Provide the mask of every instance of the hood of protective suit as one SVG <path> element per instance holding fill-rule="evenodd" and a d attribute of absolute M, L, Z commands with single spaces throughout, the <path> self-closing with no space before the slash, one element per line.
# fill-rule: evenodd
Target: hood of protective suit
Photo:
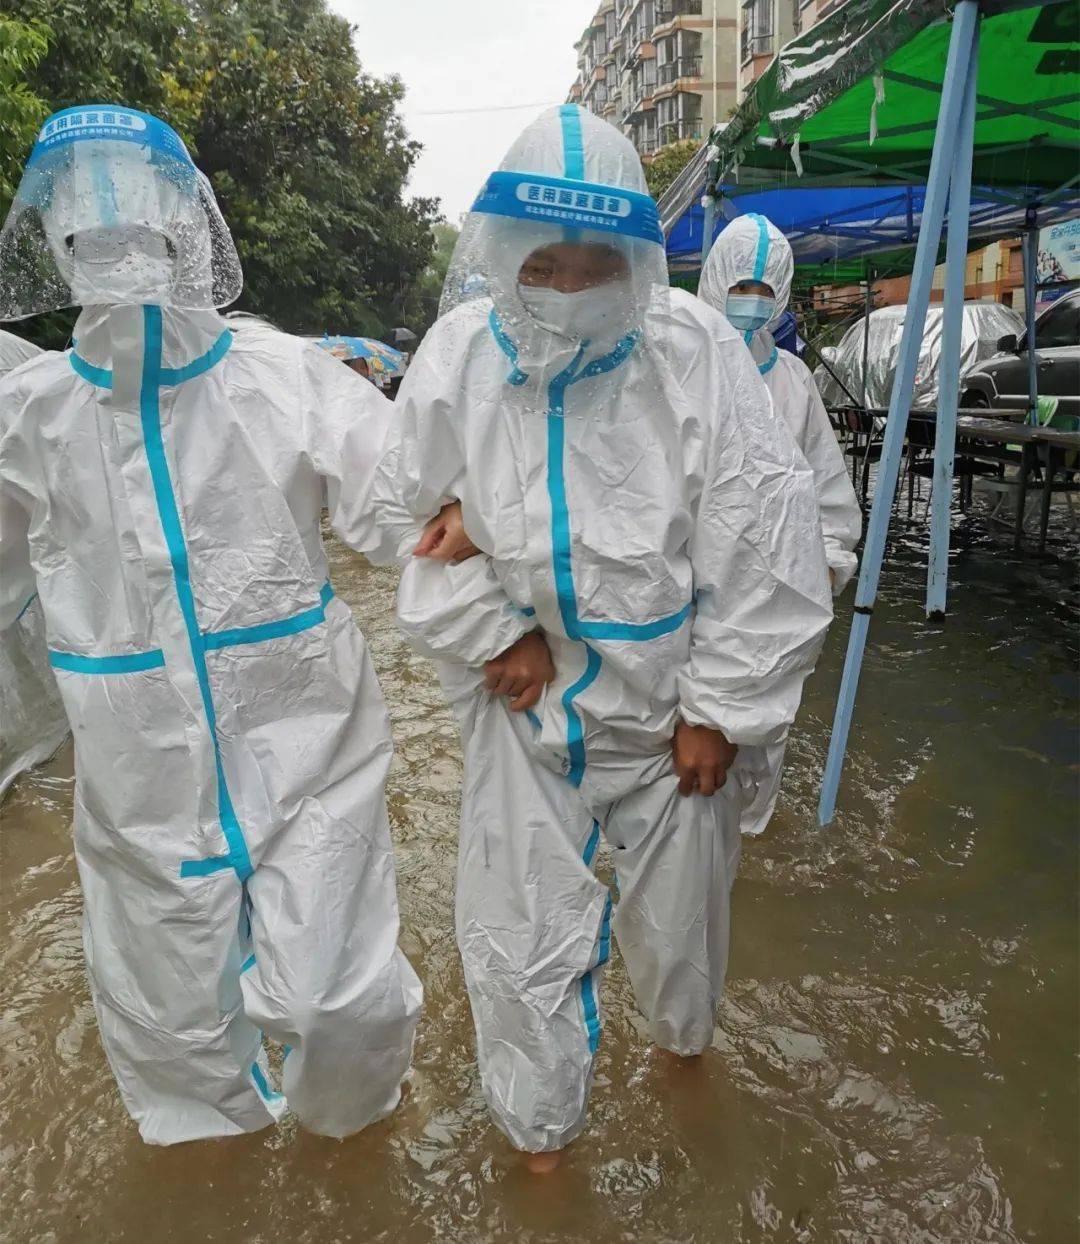
<path fill-rule="evenodd" d="M 159 119 L 132 109 L 105 106 L 66 109 L 50 118 L 39 133 L 0 239 L 0 319 L 16 319 L 68 306 L 154 304 L 165 307 L 200 309 L 225 306 L 239 295 L 242 279 L 238 258 L 207 179 L 197 170 L 179 136 Z"/>
<path fill-rule="evenodd" d="M 759 281 L 771 287 L 775 300 L 772 317 L 762 328 L 743 333 L 744 339 L 760 366 L 774 356 L 775 347 L 771 334 L 771 328 L 779 322 L 788 305 L 794 270 L 793 254 L 786 238 L 778 228 L 760 214 L 751 213 L 738 217 L 724 228 L 712 246 L 702 270 L 698 291 L 700 298 L 726 316 L 729 290 L 740 281 Z"/>
<path fill-rule="evenodd" d="M 520 366 L 527 370 L 560 361 L 584 348 L 588 356 L 602 354 L 639 328 L 657 286 L 668 285 L 663 243 L 655 205 L 649 196 L 640 160 L 631 143 L 611 125 L 576 105 L 569 104 L 547 110 L 525 129 L 483 187 L 464 225 L 447 277 L 439 312 L 445 314 L 464 302 L 490 297 L 500 329 L 513 341 Z M 557 243 L 599 244 L 615 249 L 626 262 L 625 277 L 572 294 L 518 284 L 522 264 L 536 250 Z"/>

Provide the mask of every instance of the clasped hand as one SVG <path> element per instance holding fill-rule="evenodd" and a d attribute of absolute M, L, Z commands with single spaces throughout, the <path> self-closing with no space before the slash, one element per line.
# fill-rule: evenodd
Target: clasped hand
<path fill-rule="evenodd" d="M 485 685 L 492 694 L 508 696 L 510 710 L 517 712 L 529 710 L 539 702 L 545 686 L 555 679 L 555 669 L 548 644 L 540 632 L 534 631 L 519 640 L 499 656 L 484 665 Z M 688 796 L 695 792 L 709 797 L 723 787 L 738 750 L 719 730 L 679 722 L 673 741 L 673 759 L 681 796 Z M 438 515 L 427 523 L 412 555 L 457 564 L 481 552 L 465 533 L 461 502 L 455 501 L 445 505 Z"/>

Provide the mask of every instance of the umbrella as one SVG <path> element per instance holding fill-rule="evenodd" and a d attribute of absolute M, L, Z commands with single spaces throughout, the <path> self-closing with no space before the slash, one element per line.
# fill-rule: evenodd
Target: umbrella
<path fill-rule="evenodd" d="M 401 352 L 379 341 L 370 338 L 339 335 L 331 337 L 328 333 L 316 344 L 338 358 L 345 360 L 360 358 L 366 359 L 373 372 L 378 372 L 389 376 L 405 374 L 405 357 Z"/>

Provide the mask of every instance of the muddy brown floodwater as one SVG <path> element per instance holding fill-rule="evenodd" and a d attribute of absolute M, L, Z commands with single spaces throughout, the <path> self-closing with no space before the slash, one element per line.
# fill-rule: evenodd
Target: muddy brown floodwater
<path fill-rule="evenodd" d="M 161 1149 L 143 1146 L 121 1108 L 97 1036 L 81 963 L 80 899 L 70 845 L 71 757 L 67 750 L 8 793 L 0 836 L 4 917 L 0 1022 L 0 1231 L 6 1241 L 426 1242 L 805 1241 L 1074 1241 L 1077 1215 L 1077 767 L 1074 549 L 1058 544 L 1042 571 L 1019 561 L 970 523 L 955 572 L 950 620 L 928 629 L 921 617 L 924 552 L 919 531 L 896 542 L 875 619 L 837 823 L 825 832 L 814 827 L 815 797 L 850 614 L 849 595 L 804 704 L 779 813 L 765 838 L 747 844 L 737 887 L 730 984 L 711 1049 L 699 1071 L 674 1075 L 651 1056 L 617 953 L 604 985 L 605 1023 L 590 1125 L 557 1175 L 538 1181 L 525 1176 L 487 1120 L 475 1071 L 470 1017 L 451 929 L 460 759 L 455 727 L 428 665 L 407 650 L 391 624 L 395 576 L 333 546 L 333 582 L 366 631 L 391 705 L 397 749 L 390 790 L 406 948 L 427 989 L 410 1098 L 393 1118 L 341 1144 L 301 1133 L 292 1123 L 250 1137 Z"/>

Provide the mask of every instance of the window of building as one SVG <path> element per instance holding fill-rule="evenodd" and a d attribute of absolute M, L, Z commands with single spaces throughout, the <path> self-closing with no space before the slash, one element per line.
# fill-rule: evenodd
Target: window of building
<path fill-rule="evenodd" d="M 702 71 L 702 60 L 701 56 L 702 36 L 697 31 L 681 30 L 675 34 L 657 42 L 658 85 L 662 86 L 671 84 L 680 78 L 700 78 Z"/>
<path fill-rule="evenodd" d="M 744 63 L 754 56 L 770 53 L 773 34 L 773 23 L 772 0 L 749 0 L 742 7 L 741 56 Z"/>
<path fill-rule="evenodd" d="M 702 127 L 702 105 L 701 96 L 695 93 L 681 91 L 658 102 L 656 113 L 658 125 L 658 136 L 660 145 L 688 139 L 699 139 L 703 138 Z"/>
<path fill-rule="evenodd" d="M 658 0 L 656 8 L 656 25 L 662 25 L 680 16 L 702 16 L 702 0 Z"/>

